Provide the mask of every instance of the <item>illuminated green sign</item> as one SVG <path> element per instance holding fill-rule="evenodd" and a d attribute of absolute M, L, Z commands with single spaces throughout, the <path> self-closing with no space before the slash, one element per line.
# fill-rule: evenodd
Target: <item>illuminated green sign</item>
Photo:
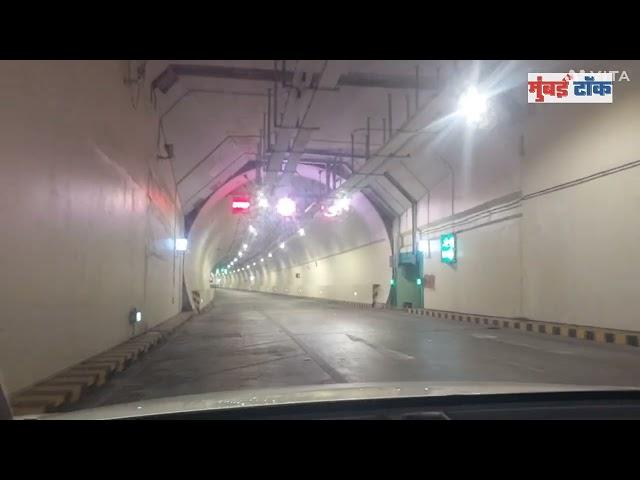
<path fill-rule="evenodd" d="M 417 278 L 416 280 L 416 284 L 419 286 L 422 285 L 422 280 L 421 278 Z"/>
<path fill-rule="evenodd" d="M 395 281 L 394 279 L 390 279 L 390 284 L 391 286 L 395 286 Z"/>
<path fill-rule="evenodd" d="M 456 250 L 456 237 L 454 233 L 441 235 L 440 242 L 441 258 L 441 262 L 451 264 L 456 263 L 457 259 Z"/>

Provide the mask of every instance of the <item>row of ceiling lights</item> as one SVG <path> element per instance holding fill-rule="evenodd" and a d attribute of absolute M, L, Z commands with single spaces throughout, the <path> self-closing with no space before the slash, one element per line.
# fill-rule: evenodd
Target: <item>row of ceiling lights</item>
<path fill-rule="evenodd" d="M 470 87 L 460 98 L 458 106 L 458 113 L 464 116 L 469 124 L 475 125 L 481 122 L 484 118 L 488 110 L 488 105 L 487 96 L 482 94 L 474 87 Z M 334 200 L 332 205 L 326 209 L 325 215 L 329 217 L 340 215 L 349 209 L 351 200 L 347 197 L 342 197 Z M 276 204 L 276 209 L 277 213 L 284 217 L 290 217 L 294 215 L 296 211 L 296 205 L 295 201 L 288 197 L 281 197 Z M 258 206 L 263 209 L 267 208 L 271 205 L 263 192 L 258 192 Z M 243 256 L 243 250 L 247 251 L 248 245 L 245 243 L 242 250 L 238 251 L 238 256 L 231 261 L 224 270 L 224 275 L 227 275 L 227 270 L 234 266 L 238 259 Z M 255 236 L 258 234 L 257 230 L 253 225 L 249 225 L 249 233 Z M 303 227 L 297 230 L 300 237 L 305 236 L 305 231 Z M 233 270 L 232 273 L 236 273 L 240 270 L 250 269 L 250 265 L 242 268 Z M 281 250 L 285 248 L 285 242 L 281 242 L 279 246 Z M 268 252 L 268 257 L 272 258 L 272 253 Z M 261 258 L 260 263 L 264 262 L 264 258 Z M 256 266 L 256 262 L 253 262 L 253 266 Z"/>

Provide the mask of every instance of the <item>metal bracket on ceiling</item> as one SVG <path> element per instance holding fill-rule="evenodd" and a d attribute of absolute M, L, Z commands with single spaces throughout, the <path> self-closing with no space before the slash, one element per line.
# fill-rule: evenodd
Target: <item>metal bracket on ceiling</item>
<path fill-rule="evenodd" d="M 296 126 L 276 125 L 276 128 L 282 129 L 293 130 L 304 130 L 313 131 L 320 130 L 320 127 L 312 127 Z"/>

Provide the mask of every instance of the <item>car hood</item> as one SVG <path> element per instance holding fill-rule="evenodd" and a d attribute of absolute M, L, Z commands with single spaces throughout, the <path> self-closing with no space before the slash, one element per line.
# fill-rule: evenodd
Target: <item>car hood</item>
<path fill-rule="evenodd" d="M 99 420 L 131 418 L 165 414 L 275 405 L 312 403 L 317 402 L 420 397 L 460 395 L 499 394 L 547 392 L 610 391 L 639 391 L 639 387 L 597 386 L 504 382 L 398 382 L 393 383 L 369 383 L 302 386 L 217 392 L 148 400 L 69 412 L 16 417 L 16 419 L 73 420 Z"/>

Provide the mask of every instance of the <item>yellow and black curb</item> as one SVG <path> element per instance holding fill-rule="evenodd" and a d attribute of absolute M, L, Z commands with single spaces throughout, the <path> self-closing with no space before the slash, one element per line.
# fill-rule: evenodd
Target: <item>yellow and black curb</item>
<path fill-rule="evenodd" d="M 194 312 L 184 312 L 173 317 L 159 325 L 116 346 L 107 351 L 86 360 L 48 379 L 30 387 L 12 396 L 11 401 L 14 416 L 52 412 L 64 406 L 78 401 L 87 389 L 104 385 L 109 377 L 122 371 L 152 348 L 163 342 L 180 326 L 194 316 Z"/>
<path fill-rule="evenodd" d="M 436 318 L 447 319 L 499 328 L 511 328 L 536 333 L 558 336 L 563 336 L 601 343 L 624 345 L 638 347 L 640 342 L 640 333 L 637 332 L 567 324 L 563 324 L 518 318 L 496 317 L 437 310 L 414 308 L 409 308 L 405 310 L 411 314 Z"/>

